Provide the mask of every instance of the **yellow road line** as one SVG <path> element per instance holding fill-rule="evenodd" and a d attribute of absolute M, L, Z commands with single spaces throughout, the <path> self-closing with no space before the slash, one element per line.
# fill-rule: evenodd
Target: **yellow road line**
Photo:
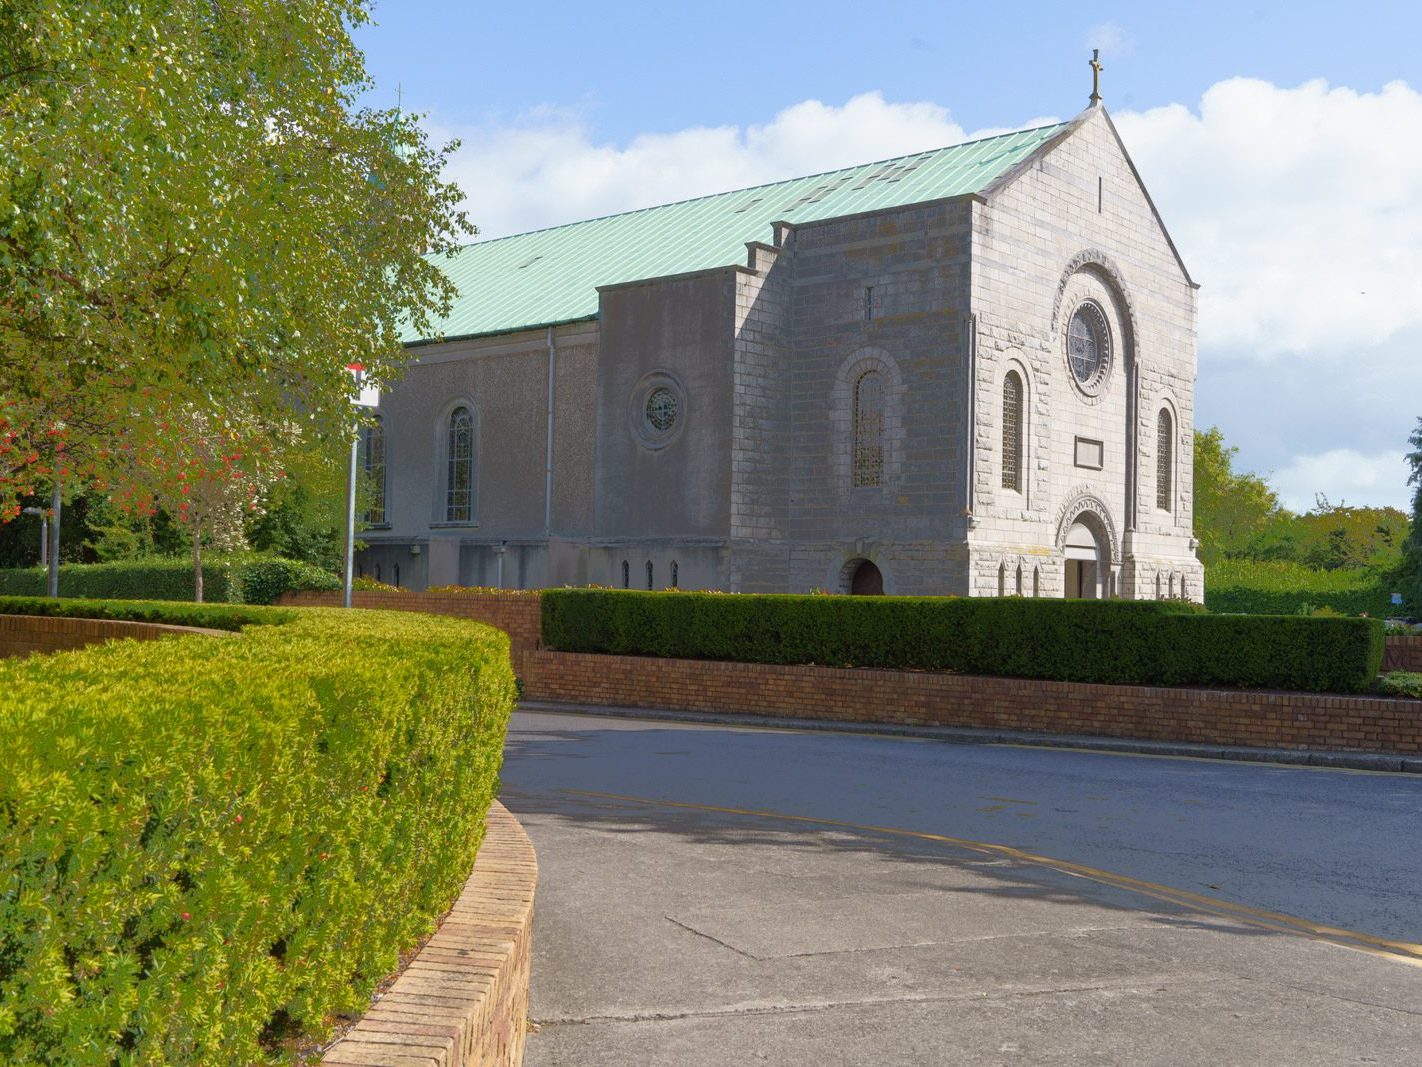
<path fill-rule="evenodd" d="M 562 790 L 565 794 L 645 805 L 752 817 L 924 840 L 1046 868 L 1259 928 L 1325 942 L 1422 967 L 1422 944 L 1392 940 L 1353 930 L 1321 924 L 1298 917 L 1257 908 L 1034 853 L 1006 845 L 900 828 L 835 820 L 763 810 L 699 804 L 596 791 Z"/>

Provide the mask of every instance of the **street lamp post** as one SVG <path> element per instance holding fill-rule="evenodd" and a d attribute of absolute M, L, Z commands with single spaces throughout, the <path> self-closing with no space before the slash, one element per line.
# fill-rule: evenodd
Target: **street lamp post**
<path fill-rule="evenodd" d="M 48 566 L 48 546 L 49 532 L 48 521 L 42 508 L 32 506 L 21 509 L 23 514 L 36 516 L 40 518 L 40 545 L 39 566 L 47 572 Z"/>
<path fill-rule="evenodd" d="M 346 512 L 345 547 L 343 573 L 343 607 L 348 608 L 352 607 L 357 475 L 359 456 L 360 434 L 358 428 L 351 442 L 348 466 Z M 359 364 L 349 364 L 347 369 L 352 373 L 355 391 L 352 401 L 357 407 L 373 408 L 379 405 L 379 391 L 364 384 L 364 367 Z"/>

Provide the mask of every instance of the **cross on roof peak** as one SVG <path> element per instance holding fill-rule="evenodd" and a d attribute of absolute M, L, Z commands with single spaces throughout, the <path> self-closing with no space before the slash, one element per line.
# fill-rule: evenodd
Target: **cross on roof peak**
<path fill-rule="evenodd" d="M 1099 49 L 1093 49 L 1093 54 L 1089 64 L 1093 71 L 1093 87 L 1089 102 L 1089 106 L 1099 106 L 1102 101 L 1099 82 L 1101 73 L 1104 68 L 1099 59 Z"/>

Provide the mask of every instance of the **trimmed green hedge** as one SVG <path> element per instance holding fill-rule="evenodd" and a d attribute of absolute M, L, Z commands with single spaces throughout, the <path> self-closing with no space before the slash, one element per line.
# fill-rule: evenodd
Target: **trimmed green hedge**
<path fill-rule="evenodd" d="M 1184 601 L 1159 602 L 973 598 L 849 597 L 711 594 L 562 589 L 542 593 L 542 641 L 552 648 L 571 651 L 770 663 L 933 670 L 1086 682 L 1259 687 L 1321 691 L 1362 691 L 1371 685 L 1381 663 L 1383 644 L 1381 619 L 1214 616 Z"/>
<path fill-rule="evenodd" d="M 341 582 L 336 576 L 316 566 L 302 562 L 272 557 L 240 557 L 228 563 L 229 583 L 229 600 L 239 603 L 267 605 L 272 604 L 285 592 L 298 590 L 336 590 L 342 587 Z"/>
<path fill-rule="evenodd" d="M 515 689 L 505 634 L 467 620 L 389 612 L 310 610 L 271 614 L 284 624 L 250 626 L 238 637 L 118 643 L 0 663 L 0 726 L 6 772 L 0 776 L 0 1063 L 244 1064 L 282 1059 L 282 1039 L 324 1033 L 330 1015 L 364 1010 L 374 985 L 447 908 L 468 876 L 494 790 Z M 192 621 L 182 610 L 167 620 Z"/>
<path fill-rule="evenodd" d="M 1347 615 L 1368 614 L 1380 618 L 1398 612 L 1389 599 L 1396 583 L 1385 574 L 1366 569 L 1319 570 L 1291 561 L 1255 561 L 1239 559 L 1226 559 L 1208 565 L 1205 578 L 1205 601 L 1209 611 L 1223 613 L 1294 615 L 1306 607 L 1313 609 L 1326 607 Z"/>
<path fill-rule="evenodd" d="M 60 569 L 60 595 L 66 597 L 110 599 L 192 601 L 194 597 L 192 561 L 180 558 L 148 558 L 139 560 L 94 564 L 63 564 Z M 307 563 L 253 554 L 214 559 L 203 564 L 205 601 L 272 604 L 286 591 L 307 589 L 330 590 L 341 588 L 337 576 Z M 46 574 L 41 568 L 0 569 L 0 595 L 43 596 L 46 591 Z"/>
<path fill-rule="evenodd" d="M 89 618 L 160 623 L 224 630 L 239 630 L 250 624 L 283 623 L 297 617 L 294 609 L 226 604 L 203 604 L 161 601 L 86 600 L 63 598 L 0 596 L 0 614 L 11 614 L 56 617 Z"/>
<path fill-rule="evenodd" d="M 89 564 L 63 563 L 60 568 L 60 595 L 66 597 L 137 600 L 138 599 L 192 601 L 194 572 L 191 559 L 171 558 L 147 558 L 130 561 Z M 46 574 L 42 568 L 0 569 L 0 595 L 29 596 L 44 596 L 46 592 Z M 229 600 L 228 573 L 224 560 L 216 559 L 203 566 L 205 599 L 214 602 Z"/>

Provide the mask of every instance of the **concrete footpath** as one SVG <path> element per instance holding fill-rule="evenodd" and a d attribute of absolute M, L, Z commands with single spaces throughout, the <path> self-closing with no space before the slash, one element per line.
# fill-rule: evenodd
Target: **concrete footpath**
<path fill-rule="evenodd" d="M 524 712 L 514 719 L 502 797 L 533 838 L 541 866 L 528 1067 L 558 1064 L 1259 1064 L 1422 1063 L 1422 904 L 1418 898 L 1422 778 L 1398 775 L 1173 760 Z"/>

